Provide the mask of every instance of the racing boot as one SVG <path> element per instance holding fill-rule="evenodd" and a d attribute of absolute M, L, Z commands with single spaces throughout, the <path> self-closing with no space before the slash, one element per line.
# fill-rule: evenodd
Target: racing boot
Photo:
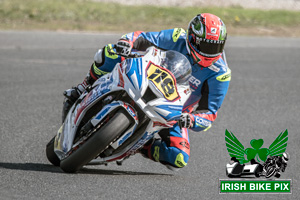
<path fill-rule="evenodd" d="M 83 92 L 87 90 L 88 86 L 89 87 L 95 82 L 88 74 L 82 83 L 77 85 L 77 86 L 72 88 L 65 91 L 64 91 L 63 95 L 66 97 L 63 104 L 62 117 L 62 122 L 64 122 L 66 116 L 72 106 L 77 100 Z"/>
<path fill-rule="evenodd" d="M 155 141 L 155 138 L 151 138 L 144 146 L 143 148 L 139 150 L 139 154 L 140 152 L 142 156 L 146 158 L 148 158 L 152 160 L 153 160 L 151 153 L 151 149 L 152 145 Z"/>

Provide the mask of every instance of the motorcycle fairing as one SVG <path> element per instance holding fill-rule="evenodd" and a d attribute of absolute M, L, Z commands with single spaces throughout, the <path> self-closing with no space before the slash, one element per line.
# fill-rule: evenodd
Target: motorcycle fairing
<path fill-rule="evenodd" d="M 174 124 L 174 120 L 180 116 L 182 108 L 185 102 L 189 97 L 190 93 L 183 92 L 189 89 L 189 86 L 180 85 L 177 90 L 181 97 L 176 99 L 172 102 L 166 98 L 148 78 L 146 73 L 146 69 L 150 62 L 150 60 L 153 64 L 158 65 L 160 61 L 159 53 L 147 53 L 144 57 L 135 59 L 128 59 L 119 64 L 117 64 L 111 73 L 106 75 L 99 79 L 94 83 L 92 91 L 83 94 L 80 98 L 78 102 L 82 102 L 74 105 L 70 110 L 62 127 L 58 133 L 55 141 L 54 148 L 57 155 L 61 159 L 69 152 L 73 145 L 73 143 L 78 127 L 87 111 L 94 105 L 101 100 L 104 99 L 103 95 L 105 94 L 106 98 L 112 93 L 125 90 L 126 92 L 134 102 L 146 115 L 150 119 L 148 124 L 145 124 L 146 128 L 146 131 L 129 143 L 122 151 L 111 156 L 99 159 L 105 161 L 122 159 L 129 155 L 133 154 L 146 143 L 149 139 L 153 137 L 155 133 L 162 129 L 170 126 Z M 138 124 L 137 113 L 132 114 L 133 108 L 128 104 L 126 110 L 134 119 L 135 125 L 129 129 L 116 141 L 111 145 L 114 149 L 121 145 L 130 138 L 135 132 L 135 128 Z M 112 105 L 105 106 L 95 117 L 93 123 L 94 125 L 103 119 L 103 116 L 113 110 L 111 107 L 117 106 L 116 102 L 112 102 Z M 142 97 L 149 88 L 157 97 L 149 101 L 145 101 Z M 119 106 L 123 103 L 119 102 Z"/>
<path fill-rule="evenodd" d="M 134 141 L 129 144 L 124 150 L 118 153 L 108 157 L 102 158 L 98 158 L 96 159 L 99 164 L 103 164 L 109 162 L 118 160 L 118 161 L 122 160 L 131 155 L 135 154 L 138 149 L 142 148 L 147 141 L 154 137 L 154 136 L 161 128 L 154 127 L 152 122 L 150 122 L 147 127 L 146 129 L 147 131 Z"/>
<path fill-rule="evenodd" d="M 143 76 L 144 72 L 142 71 L 142 67 L 141 63 L 142 59 L 141 58 L 139 59 L 130 60 L 128 64 L 127 65 L 128 67 L 126 69 L 126 75 L 128 79 L 131 83 L 134 88 L 138 90 L 141 88 L 143 80 Z"/>
<path fill-rule="evenodd" d="M 178 120 L 180 118 L 182 111 L 182 106 L 160 105 L 158 106 L 156 106 L 155 109 L 156 112 L 163 117 L 168 121 Z M 171 109 L 171 113 L 170 111 Z"/>
<path fill-rule="evenodd" d="M 124 89 L 141 109 L 142 109 L 151 120 L 156 121 L 163 123 L 167 123 L 169 121 L 180 117 L 181 111 L 184 103 L 190 95 L 190 93 L 183 92 L 189 89 L 189 86 L 184 86 L 182 85 L 176 88 L 179 95 L 180 93 L 180 98 L 177 98 L 172 102 L 165 98 L 165 96 L 152 82 L 147 75 L 147 69 L 149 65 L 153 65 L 157 66 L 161 59 L 157 53 L 147 53 L 144 57 L 136 59 L 128 59 L 117 65 L 112 72 L 111 76 L 114 80 L 122 80 Z M 148 88 L 155 94 L 156 98 L 146 102 L 142 98 Z M 112 84 L 111 90 L 116 90 L 114 89 L 120 88 L 119 81 L 115 84 Z M 177 108 L 175 109 L 171 109 L 172 106 Z"/>
<path fill-rule="evenodd" d="M 109 87 L 113 81 L 112 76 L 111 78 L 109 73 L 96 81 L 93 86 L 93 88 L 88 94 L 87 92 L 83 93 L 77 101 L 71 108 L 63 124 L 59 130 L 55 139 L 54 146 L 54 151 L 61 160 L 66 154 L 72 148 L 74 139 L 79 125 L 81 121 L 87 110 L 88 110 L 94 105 L 101 100 L 102 96 L 110 91 Z"/>
<path fill-rule="evenodd" d="M 91 118 L 91 122 L 95 128 L 107 115 L 107 114 L 111 113 L 111 112 L 120 108 L 124 108 L 131 116 L 134 121 L 134 125 L 132 126 L 128 129 L 126 131 L 121 137 L 112 144 L 110 145 L 115 149 L 116 149 L 133 134 L 138 124 L 138 118 L 135 109 L 130 105 L 121 101 L 115 101 L 107 105 L 92 119 Z"/>
<path fill-rule="evenodd" d="M 176 84 L 176 80 L 172 74 L 166 69 L 165 68 L 155 64 L 151 62 L 150 61 L 146 69 L 147 73 L 147 77 L 150 82 L 155 88 L 158 91 L 169 101 L 175 101 L 180 98 L 180 96 L 177 90 Z"/>
<path fill-rule="evenodd" d="M 82 117 L 84 116 L 85 112 L 82 112 L 89 110 L 86 108 L 89 108 L 97 102 L 98 102 L 99 98 L 110 91 L 109 87 L 113 81 L 110 76 L 110 74 L 107 74 L 96 81 L 93 86 L 94 88 L 89 93 L 85 93 L 81 95 L 80 100 L 82 99 L 81 103 L 79 105 L 78 110 L 76 106 L 75 115 L 76 115 L 74 123 L 78 126 L 80 122 Z"/>

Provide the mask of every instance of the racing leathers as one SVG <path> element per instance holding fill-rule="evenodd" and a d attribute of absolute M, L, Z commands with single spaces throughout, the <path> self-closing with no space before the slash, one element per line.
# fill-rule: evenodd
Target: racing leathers
<path fill-rule="evenodd" d="M 208 67 L 203 67 L 193 61 L 187 46 L 186 39 L 186 30 L 179 28 L 164 30 L 157 32 L 146 32 L 138 31 L 123 35 L 121 39 L 129 42 L 133 51 L 145 51 L 148 47 L 153 46 L 163 50 L 175 50 L 185 55 L 192 65 L 192 75 L 188 82 L 190 82 L 191 94 L 184 106 L 183 112 L 189 114 L 191 121 L 190 129 L 197 132 L 208 130 L 217 116 L 217 113 L 224 99 L 228 89 L 231 78 L 231 71 L 227 65 L 224 51 L 221 58 L 215 61 L 214 64 Z M 178 168 L 184 167 L 187 163 L 190 153 L 188 131 L 184 128 L 181 129 L 177 123 L 173 128 L 165 129 L 160 132 L 161 140 L 154 140 L 144 147 L 144 153 L 149 158 L 167 165 Z M 125 58 L 112 53 L 113 49 L 113 45 L 109 44 L 95 54 L 95 61 L 91 67 L 90 72 L 91 78 L 95 80 L 103 75 L 112 71 L 115 65 Z"/>

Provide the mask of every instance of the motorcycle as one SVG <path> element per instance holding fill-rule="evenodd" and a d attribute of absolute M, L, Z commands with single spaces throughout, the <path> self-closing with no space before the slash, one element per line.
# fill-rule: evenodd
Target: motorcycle
<path fill-rule="evenodd" d="M 75 173 L 88 163 L 106 164 L 115 161 L 120 164 L 128 157 L 135 154 L 157 133 L 162 129 L 172 127 L 177 123 L 182 112 L 183 105 L 189 97 L 191 92 L 188 80 L 191 73 L 191 66 L 186 57 L 178 52 L 172 51 L 163 51 L 150 46 L 146 51 L 145 55 L 140 57 L 135 54 L 131 54 L 131 58 L 126 59 L 116 65 L 112 72 L 101 77 L 94 83 L 89 92 L 87 91 L 82 94 L 70 109 L 62 125 L 55 136 L 49 142 L 46 147 L 46 154 L 48 159 L 53 165 L 58 166 L 65 172 L 70 173 Z"/>
<path fill-rule="evenodd" d="M 285 162 L 282 162 L 282 159 L 279 158 L 279 156 L 274 156 L 269 158 L 268 158 L 266 162 L 263 165 L 263 175 L 267 178 L 271 178 L 272 176 L 276 176 L 274 177 L 278 178 L 282 175 L 280 173 L 285 171 L 285 169 L 287 165 Z"/>

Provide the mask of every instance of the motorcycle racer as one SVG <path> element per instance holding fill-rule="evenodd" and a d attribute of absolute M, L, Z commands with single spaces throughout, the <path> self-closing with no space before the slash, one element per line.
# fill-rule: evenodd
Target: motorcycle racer
<path fill-rule="evenodd" d="M 173 168 L 180 168 L 186 166 L 190 153 L 189 139 L 187 128 L 197 132 L 208 130 L 215 119 L 227 92 L 231 78 L 231 71 L 227 65 L 224 49 L 227 34 L 225 25 L 220 18 L 212 14 L 204 13 L 194 17 L 189 24 L 187 31 L 181 28 L 170 29 L 157 32 L 148 32 L 138 31 L 123 35 L 116 45 L 109 44 L 96 52 L 93 63 L 87 76 L 83 82 L 76 87 L 65 91 L 64 95 L 67 97 L 64 104 L 63 115 L 63 121 L 68 110 L 84 90 L 96 80 L 102 76 L 112 71 L 115 65 L 125 59 L 131 52 L 138 51 L 144 51 L 151 46 L 164 50 L 172 50 L 177 51 L 185 55 L 192 65 L 192 75 L 189 80 L 191 91 L 191 95 L 184 106 L 183 113 L 181 116 L 179 124 L 174 125 L 174 127 L 160 131 L 161 139 L 152 140 L 140 151 L 144 156 Z M 119 55 L 112 53 L 115 49 Z"/>
<path fill-rule="evenodd" d="M 263 169 L 265 170 L 263 172 L 265 176 L 267 172 L 270 167 L 274 167 L 275 172 L 274 176 L 277 178 L 279 178 L 281 176 L 281 172 L 285 172 L 286 167 L 289 160 L 289 154 L 286 152 L 285 152 L 281 155 L 283 156 L 272 156 L 268 157 L 266 161 L 263 165 L 264 165 Z"/>

